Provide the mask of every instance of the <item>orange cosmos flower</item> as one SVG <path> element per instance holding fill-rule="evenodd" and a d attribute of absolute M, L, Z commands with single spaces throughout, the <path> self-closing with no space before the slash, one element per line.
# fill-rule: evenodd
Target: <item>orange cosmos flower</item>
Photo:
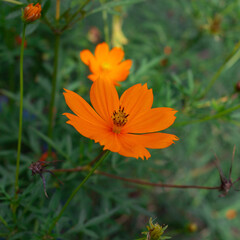
<path fill-rule="evenodd" d="M 34 7 L 33 4 L 34 3 L 29 4 L 24 10 L 24 14 L 23 19 L 27 22 L 32 22 L 40 18 L 41 16 L 41 6 L 38 2 Z"/>
<path fill-rule="evenodd" d="M 114 83 L 114 85 L 119 85 L 117 82 L 123 81 L 128 77 L 132 62 L 131 60 L 122 61 L 124 57 L 124 51 L 120 48 L 116 47 L 109 51 L 109 47 L 108 47 L 107 43 L 103 42 L 103 43 L 97 45 L 95 52 L 95 56 L 88 50 L 84 50 L 80 52 L 80 57 L 83 63 L 87 65 L 92 73 L 88 77 L 90 80 L 95 81 L 98 79 L 100 79 Z"/>
<path fill-rule="evenodd" d="M 127 157 L 144 158 L 148 159 L 151 155 L 146 148 L 159 149 L 168 147 L 178 139 L 175 135 L 157 132 L 167 128 L 172 125 L 176 118 L 174 115 L 177 111 L 171 108 L 159 107 L 161 108 L 152 108 L 153 100 L 153 95 L 152 90 L 147 88 L 147 84 L 137 84 L 125 91 L 122 95 L 120 99 L 114 85 L 105 81 L 97 81 L 92 84 L 90 93 L 90 97 L 93 108 L 81 97 L 77 94 L 69 90 L 65 89 L 64 96 L 67 104 L 76 115 L 68 113 L 63 114 L 70 119 L 66 122 L 73 126 L 78 132 L 84 136 L 94 140 L 104 146 L 104 150 L 107 149 L 113 152 L 117 152 L 122 155 Z"/>

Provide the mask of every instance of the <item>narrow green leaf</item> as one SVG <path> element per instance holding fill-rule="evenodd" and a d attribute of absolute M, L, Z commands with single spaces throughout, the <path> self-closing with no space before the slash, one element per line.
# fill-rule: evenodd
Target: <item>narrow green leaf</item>
<path fill-rule="evenodd" d="M 67 159 L 68 159 L 68 156 L 59 148 L 57 144 L 45 135 L 36 129 L 31 127 L 30 127 L 32 131 L 36 133 L 36 134 L 50 145 L 61 155 Z"/>

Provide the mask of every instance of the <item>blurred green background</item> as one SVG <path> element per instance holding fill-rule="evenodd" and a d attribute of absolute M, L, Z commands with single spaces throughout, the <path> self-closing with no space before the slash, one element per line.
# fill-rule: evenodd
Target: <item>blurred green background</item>
<path fill-rule="evenodd" d="M 239 177 L 240 117 L 240 109 L 224 114 L 227 110 L 239 105 L 239 94 L 236 90 L 236 85 L 240 80 L 238 44 L 240 29 L 240 0 L 185 0 L 171 1 L 165 0 L 131 1 L 94 1 L 90 1 L 85 8 L 86 17 L 72 26 L 61 35 L 54 130 L 52 142 L 47 138 L 48 114 L 51 92 L 51 82 L 53 69 L 54 35 L 44 19 L 45 15 L 54 25 L 55 11 L 55 1 L 42 1 L 44 8 L 42 19 L 27 27 L 26 45 L 24 59 L 24 114 L 22 152 L 20 166 L 20 204 L 17 214 L 17 224 L 13 221 L 10 205 L 14 190 L 16 156 L 17 152 L 19 101 L 19 64 L 20 48 L 18 38 L 22 32 L 21 9 L 18 5 L 0 1 L 0 186 L 0 239 L 72 239 L 134 240 L 141 237 L 141 232 L 145 231 L 150 217 L 160 224 L 169 225 L 165 234 L 179 240 L 240 240 L 240 208 L 239 193 L 232 190 L 225 198 L 219 198 L 218 190 L 178 189 L 167 189 L 142 186 L 120 181 L 95 174 L 84 186 L 73 200 L 55 229 L 52 238 L 45 236 L 52 219 L 56 216 L 72 191 L 88 173 L 84 172 L 56 174 L 65 185 L 60 186 L 56 180 L 46 173 L 48 200 L 44 195 L 42 182 L 39 176 L 32 177 L 28 168 L 31 163 L 40 159 L 50 142 L 60 162 L 54 168 L 73 168 L 86 165 L 100 153 L 102 147 L 90 140 L 83 137 L 69 125 L 65 124 L 66 118 L 61 114 L 69 111 L 62 94 L 64 88 L 73 90 L 89 101 L 89 90 L 92 82 L 86 78 L 90 71 L 79 59 L 79 52 L 84 49 L 94 50 L 97 44 L 105 40 L 104 29 L 108 26 L 111 38 L 116 28 L 112 20 L 117 16 L 123 21 L 122 30 L 128 41 L 124 46 L 125 58 L 134 60 L 129 78 L 118 88 L 119 94 L 129 87 L 137 83 L 147 83 L 148 87 L 153 89 L 154 97 L 154 107 L 171 107 L 178 110 L 176 123 L 164 132 L 176 134 L 181 139 L 170 147 L 162 150 L 150 150 L 152 156 L 148 161 L 126 158 L 112 152 L 99 169 L 102 171 L 123 177 L 141 179 L 155 183 L 159 182 L 189 185 L 216 186 L 220 185 L 219 174 L 214 164 L 216 152 L 224 173 L 228 175 L 232 157 L 233 146 L 237 145 L 232 177 L 234 181 Z M 65 0 L 61 2 L 62 17 L 59 24 L 64 25 L 67 18 L 82 1 L 72 0 Z M 222 70 L 211 88 L 204 94 L 205 89 L 222 66 Z M 236 216 L 232 219 L 226 214 L 233 209 Z M 104 23 L 101 8 L 107 13 L 108 18 Z"/>

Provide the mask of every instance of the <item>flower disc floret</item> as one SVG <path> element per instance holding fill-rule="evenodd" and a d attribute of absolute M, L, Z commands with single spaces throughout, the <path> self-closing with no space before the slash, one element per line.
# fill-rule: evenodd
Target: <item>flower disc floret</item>
<path fill-rule="evenodd" d="M 112 117 L 114 126 L 113 127 L 113 132 L 118 133 L 120 133 L 123 126 L 127 123 L 129 114 L 126 114 L 124 111 L 124 107 L 119 106 L 118 112 L 114 110 Z"/>

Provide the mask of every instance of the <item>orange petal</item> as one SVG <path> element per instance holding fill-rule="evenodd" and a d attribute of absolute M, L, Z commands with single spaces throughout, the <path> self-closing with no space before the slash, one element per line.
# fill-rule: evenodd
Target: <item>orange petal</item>
<path fill-rule="evenodd" d="M 94 58 L 93 54 L 88 50 L 84 50 L 80 52 L 80 57 L 83 63 L 87 65 L 91 64 L 90 63 Z"/>
<path fill-rule="evenodd" d="M 124 56 L 124 52 L 121 48 L 115 47 L 109 52 L 108 61 L 109 62 L 113 65 L 119 64 L 123 59 Z"/>
<path fill-rule="evenodd" d="M 113 68 L 109 74 L 109 78 L 117 82 L 120 81 L 124 81 L 128 76 L 130 72 L 130 69 L 132 65 L 132 61 L 131 60 L 128 60 L 124 61 L 118 65 L 114 67 Z"/>
<path fill-rule="evenodd" d="M 99 127 L 106 124 L 103 120 L 93 109 L 83 98 L 74 92 L 66 89 L 63 90 L 67 91 L 63 93 L 66 102 L 69 107 L 74 113 L 80 117 L 93 124 L 97 127 Z"/>
<path fill-rule="evenodd" d="M 71 125 L 82 135 L 88 138 L 93 139 L 96 141 L 97 140 L 99 141 L 101 138 L 105 136 L 105 134 L 109 132 L 109 128 L 108 130 L 107 126 L 101 125 L 100 126 L 88 121 L 88 120 L 69 113 L 65 113 L 62 115 L 65 115 L 69 120 L 66 122 Z"/>
<path fill-rule="evenodd" d="M 136 135 L 126 134 L 118 134 L 119 141 L 121 144 L 121 149 L 117 152 L 121 155 L 128 157 L 141 158 L 144 160 L 144 158 L 148 159 L 151 156 L 149 152 L 145 147 L 141 145 L 136 142 L 134 136 Z"/>
<path fill-rule="evenodd" d="M 123 156 L 139 158 L 145 159 L 144 158 L 148 159 L 151 155 L 150 154 L 146 148 L 160 149 L 165 148 L 169 146 L 175 142 L 173 141 L 177 141 L 178 139 L 175 135 L 163 133 L 152 133 L 148 134 L 139 135 L 131 134 L 119 134 L 119 141 L 121 142 L 122 148 L 117 152 Z"/>
<path fill-rule="evenodd" d="M 177 111 L 171 108 L 161 107 L 163 108 L 154 108 L 140 115 L 138 115 L 126 124 L 124 128 L 124 132 L 133 133 L 140 133 L 155 132 L 163 130 L 167 128 L 173 124 L 176 118 L 174 115 Z"/>
<path fill-rule="evenodd" d="M 118 94 L 114 86 L 111 82 L 106 81 L 96 80 L 92 85 L 90 92 L 90 96 L 91 102 L 94 108 L 99 115 L 106 121 L 107 121 L 108 125 L 112 127 L 113 123 L 111 117 L 113 114 L 113 110 L 118 110 L 119 106 L 119 99 Z"/>
<path fill-rule="evenodd" d="M 98 142 L 105 147 L 102 149 L 105 150 L 107 149 L 113 152 L 118 152 L 121 147 L 118 137 L 118 134 L 112 132 L 112 130 L 110 130 L 106 133 L 105 133 L 103 137 L 96 142 Z"/>
<path fill-rule="evenodd" d="M 92 74 L 88 75 L 88 78 L 94 82 L 95 81 L 99 78 L 99 75 L 97 74 Z"/>
<path fill-rule="evenodd" d="M 100 68 L 100 67 L 97 61 L 96 62 L 96 58 L 93 55 L 89 50 L 84 50 L 80 52 L 80 57 L 84 64 L 87 64 L 85 65 L 89 66 L 91 72 L 99 72 Z"/>
<path fill-rule="evenodd" d="M 148 134 L 137 135 L 133 134 L 128 134 L 128 136 L 131 135 L 131 138 L 137 143 L 147 148 L 154 149 L 162 149 L 167 147 L 174 143 L 174 141 L 178 141 L 179 139 L 178 137 L 172 134 L 162 133 L 150 133 Z"/>
<path fill-rule="evenodd" d="M 71 125 L 82 135 L 88 138 L 92 139 L 96 142 L 98 142 L 102 145 L 104 146 L 104 150 L 107 149 L 113 152 L 118 152 L 121 146 L 117 137 L 117 134 L 113 133 L 109 127 L 105 125 L 106 126 L 102 125 L 98 126 L 92 123 L 81 117 L 68 113 L 64 113 L 65 116 L 70 120 L 66 122 Z"/>
<path fill-rule="evenodd" d="M 109 53 L 109 48 L 107 43 L 103 42 L 103 43 L 98 44 L 95 50 L 95 56 L 99 64 L 100 62 L 100 64 L 106 61 L 108 57 Z"/>
<path fill-rule="evenodd" d="M 129 114 L 128 120 L 129 124 L 133 118 L 137 118 L 140 114 L 141 115 L 145 112 L 150 110 L 152 106 L 153 102 L 153 96 L 152 89 L 148 89 L 146 84 L 142 85 L 140 84 L 136 84 L 130 88 L 125 91 L 122 95 L 120 99 L 120 105 L 124 108 L 126 113 Z"/>

